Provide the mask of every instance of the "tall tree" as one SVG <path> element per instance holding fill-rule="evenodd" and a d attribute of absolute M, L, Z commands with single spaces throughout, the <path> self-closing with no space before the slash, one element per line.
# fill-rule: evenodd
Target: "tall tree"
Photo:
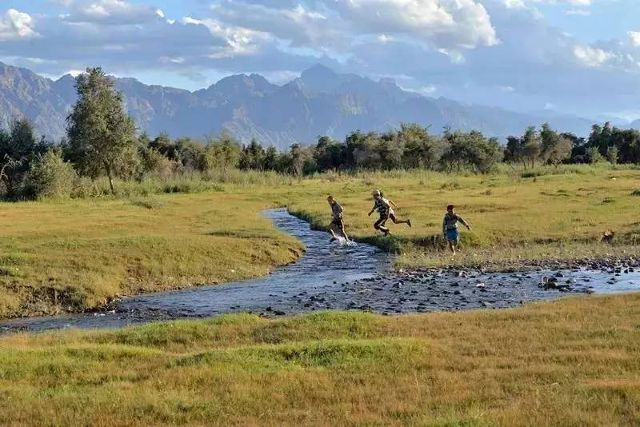
<path fill-rule="evenodd" d="M 99 68 L 88 68 L 85 73 L 78 76 L 75 86 L 78 94 L 78 100 L 67 119 L 68 124 L 67 128 L 70 152 L 72 158 L 81 173 L 96 177 L 103 173 L 107 175 L 112 193 L 115 193 L 113 178 L 118 172 L 127 155 L 131 155 L 136 144 L 136 131 L 134 121 L 125 113 L 122 95 L 114 87 L 114 82 Z"/>
<path fill-rule="evenodd" d="M 541 151 L 541 139 L 539 135 L 536 131 L 535 127 L 529 127 L 525 132 L 522 138 L 523 150 L 523 154 L 524 158 L 528 160 L 532 168 L 535 167 L 535 161 L 539 158 Z"/>
<path fill-rule="evenodd" d="M 39 144 L 36 140 L 33 127 L 29 120 L 23 118 L 13 120 L 8 133 L 0 130 L 0 181 L 4 182 L 8 197 L 14 197 L 18 196 L 20 185 L 29 169 L 32 161 L 40 154 L 46 152 L 46 144 L 43 139 Z"/>

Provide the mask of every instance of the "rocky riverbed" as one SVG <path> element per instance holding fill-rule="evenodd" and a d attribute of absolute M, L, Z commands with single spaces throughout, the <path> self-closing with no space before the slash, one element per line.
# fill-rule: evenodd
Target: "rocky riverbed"
<path fill-rule="evenodd" d="M 347 309 L 365 310 L 385 314 L 459 310 L 481 308 L 502 308 L 513 307 L 532 301 L 553 299 L 572 294 L 631 292 L 640 290 L 640 271 L 635 260 L 601 260 L 574 264 L 570 266 L 557 263 L 553 269 L 544 264 L 532 265 L 524 272 L 489 272 L 478 269 L 430 269 L 394 272 L 351 282 L 334 283 L 335 287 L 318 292 L 301 292 L 295 295 L 295 304 L 291 305 L 291 298 L 279 299 L 263 311 L 265 315 L 281 314 L 300 311 L 300 305 L 308 310 Z"/>

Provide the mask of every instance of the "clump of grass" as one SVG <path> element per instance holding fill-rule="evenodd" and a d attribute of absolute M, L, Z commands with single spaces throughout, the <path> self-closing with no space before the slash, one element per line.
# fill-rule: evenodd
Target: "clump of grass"
<path fill-rule="evenodd" d="M 447 182 L 441 185 L 440 188 L 442 190 L 456 190 L 461 188 L 461 184 L 457 181 L 450 181 L 452 182 Z"/>
<path fill-rule="evenodd" d="M 640 197 L 640 189 L 635 189 L 637 190 L 632 191 L 631 196 L 636 196 Z"/>

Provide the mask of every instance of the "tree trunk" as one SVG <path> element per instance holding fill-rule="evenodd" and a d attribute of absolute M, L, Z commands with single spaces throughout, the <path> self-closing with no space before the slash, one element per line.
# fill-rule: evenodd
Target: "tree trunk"
<path fill-rule="evenodd" d="M 110 188 L 112 195 L 115 195 L 115 190 L 113 182 L 112 171 L 110 165 L 107 164 L 105 165 L 110 187 Z"/>

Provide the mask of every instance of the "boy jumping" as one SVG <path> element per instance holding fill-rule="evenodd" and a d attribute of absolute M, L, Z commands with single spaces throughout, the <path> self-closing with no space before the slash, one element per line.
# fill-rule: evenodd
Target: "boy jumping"
<path fill-rule="evenodd" d="M 443 224 L 443 233 L 446 240 L 447 240 L 448 246 L 452 253 L 455 255 L 459 239 L 458 222 L 462 223 L 469 231 L 471 228 L 466 221 L 455 213 L 455 206 L 450 204 L 447 208 L 447 212 L 444 217 Z"/>
<path fill-rule="evenodd" d="M 374 224 L 374 228 L 382 232 L 386 236 L 390 234 L 390 230 L 384 225 L 388 219 L 392 219 L 395 224 L 404 223 L 411 227 L 411 220 L 398 220 L 392 208 L 392 206 L 396 208 L 398 207 L 392 202 L 384 198 L 382 192 L 379 190 L 375 190 L 371 193 L 374 199 L 374 206 L 368 214 L 370 216 L 374 211 L 378 211 L 380 217 Z"/>
<path fill-rule="evenodd" d="M 332 221 L 330 225 L 329 230 L 332 236 L 330 240 L 332 242 L 338 240 L 338 236 L 336 233 L 336 231 L 340 233 L 346 240 L 350 240 L 349 239 L 345 231 L 343 219 L 343 207 L 336 201 L 332 195 L 327 196 L 327 200 L 332 210 Z"/>

